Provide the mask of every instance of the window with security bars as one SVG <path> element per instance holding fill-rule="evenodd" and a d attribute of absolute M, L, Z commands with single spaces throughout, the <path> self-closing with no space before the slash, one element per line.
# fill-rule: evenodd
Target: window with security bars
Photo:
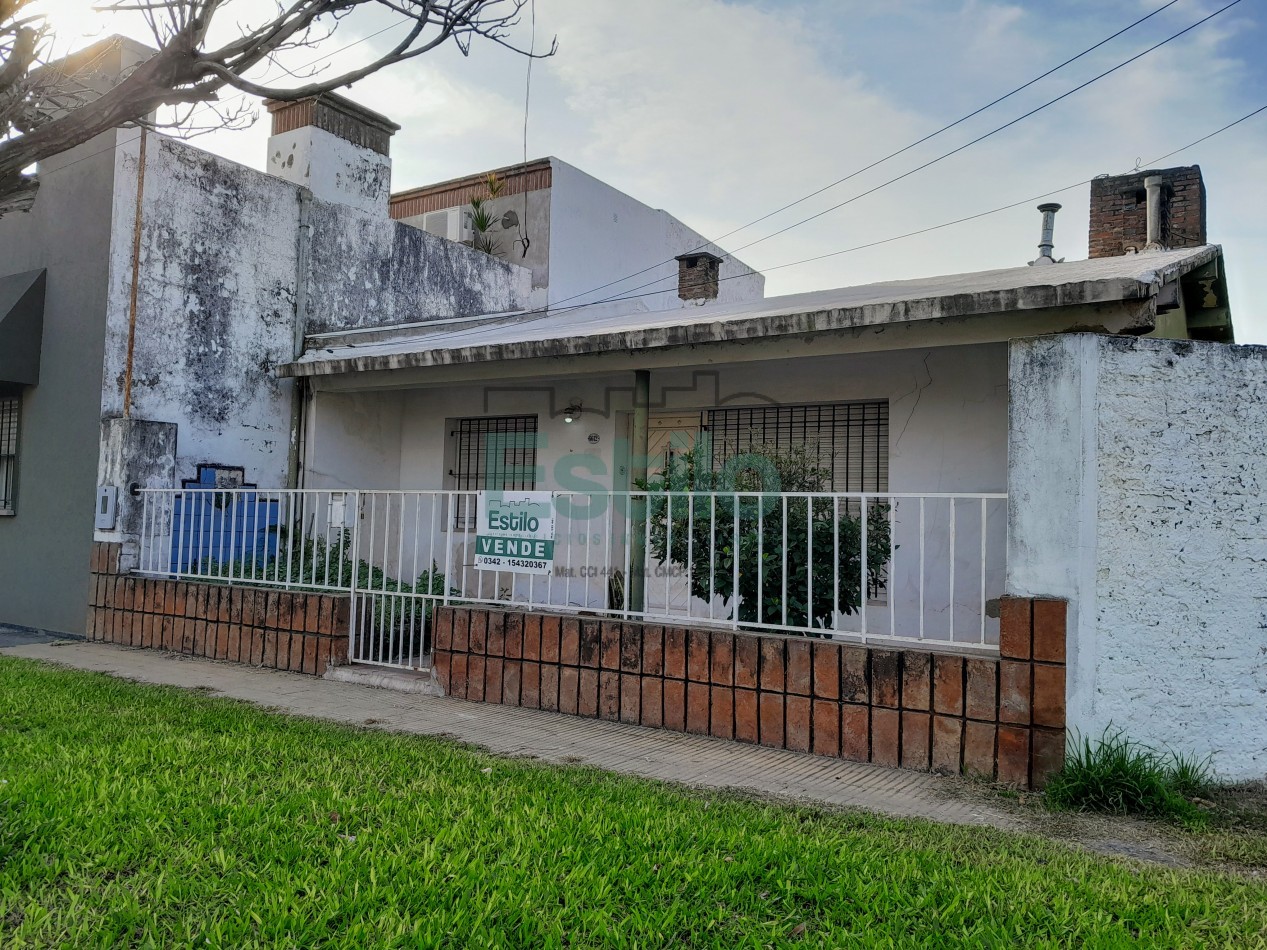
<path fill-rule="evenodd" d="M 538 420 L 536 415 L 461 418 L 451 421 L 450 436 L 451 467 L 448 473 L 451 488 L 461 491 L 500 490 L 534 490 L 536 486 L 536 455 Z M 475 496 L 461 496 L 455 500 L 454 524 L 459 530 L 474 526 L 476 510 Z"/>
<path fill-rule="evenodd" d="M 0 515 L 11 515 L 15 514 L 18 453 L 20 398 L 16 396 L 0 396 Z"/>
<path fill-rule="evenodd" d="M 887 401 L 873 401 L 814 405 L 708 409 L 704 414 L 703 423 L 711 438 L 713 467 L 718 469 L 732 456 L 750 451 L 754 446 L 775 445 L 781 448 L 801 444 L 817 445 L 820 464 L 830 472 L 830 490 L 838 492 L 886 492 L 888 488 L 889 407 Z"/>

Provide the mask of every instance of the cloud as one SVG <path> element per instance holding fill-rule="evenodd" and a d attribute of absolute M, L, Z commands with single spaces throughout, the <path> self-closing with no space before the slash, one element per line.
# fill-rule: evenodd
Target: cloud
<path fill-rule="evenodd" d="M 1072 0 L 1055 6 L 992 0 L 898 0 L 880 6 L 867 0 L 641 0 L 637 5 L 574 0 L 537 0 L 538 39 L 558 35 L 560 54 L 534 66 L 529 155 L 555 155 L 716 237 L 876 160 L 1023 82 L 1160 5 L 1160 0 Z M 1010 203 L 1103 173 L 1123 172 L 1203 135 L 1258 106 L 1267 70 L 1259 61 L 1263 11 L 1245 3 L 1167 46 L 1004 132 L 809 224 L 738 253 L 758 269 L 874 241 Z M 469 59 L 444 49 L 360 83 L 350 95 L 403 124 L 393 143 L 394 183 L 403 188 L 508 164 L 521 159 L 525 60 L 492 44 L 476 44 Z M 869 281 L 1019 265 L 1035 256 L 1040 216 L 1029 205 L 943 231 L 819 262 L 770 272 L 767 293 L 776 294 Z M 1208 186 L 1210 239 L 1225 244 L 1240 339 L 1267 342 L 1267 299 L 1250 269 L 1267 256 L 1260 183 L 1267 172 L 1267 114 L 1165 164 L 1201 163 Z M 732 249 L 867 190 L 1036 107 L 1220 7 L 1223 0 L 1183 0 L 1135 30 L 979 117 L 829 192 L 724 241 Z M 1058 195 L 1057 255 L 1086 256 L 1087 187 Z M 214 135 L 198 143 L 259 168 L 264 158 L 267 121 L 246 132 Z M 365 21 L 330 42 L 341 45 L 381 27 Z M 367 56 L 390 38 L 387 34 L 356 47 L 347 57 Z M 514 39 L 528 42 L 526 21 Z"/>
<path fill-rule="evenodd" d="M 666 0 L 645 0 L 635 18 L 616 5 L 557 0 L 548 6 L 560 33 L 561 54 L 546 66 L 561 99 L 537 110 L 566 112 L 568 127 L 551 149 L 650 204 L 665 207 L 708 235 L 719 235 L 896 149 L 1079 51 L 1153 7 L 1134 4 L 1085 6 L 1082 18 L 979 0 L 958 4 L 903 2 L 888 16 L 855 16 L 851 5 L 787 4 L 776 7 L 697 0 L 688 6 Z M 761 268 L 903 233 L 1009 203 L 1106 172 L 1118 174 L 1204 134 L 1238 115 L 1250 67 L 1231 47 L 1248 26 L 1243 19 L 1213 22 L 979 145 L 811 223 L 738 254 Z M 770 274 L 770 294 L 865 281 L 1018 265 L 1036 254 L 1039 214 L 1027 206 L 954 229 Z M 732 249 L 838 201 L 843 201 L 1026 112 L 1180 29 L 1216 7 L 1186 2 L 966 125 L 725 243 Z M 1252 188 L 1267 134 L 1266 122 L 1169 160 L 1169 164 L 1203 163 L 1210 194 L 1210 239 L 1227 243 L 1230 261 L 1251 260 L 1265 250 L 1253 206 L 1234 197 Z M 1085 257 L 1088 190 L 1085 186 L 1058 196 L 1066 208 L 1056 228 L 1059 254 Z M 1267 340 L 1267 319 L 1255 322 L 1256 290 L 1233 275 L 1242 338 Z"/>

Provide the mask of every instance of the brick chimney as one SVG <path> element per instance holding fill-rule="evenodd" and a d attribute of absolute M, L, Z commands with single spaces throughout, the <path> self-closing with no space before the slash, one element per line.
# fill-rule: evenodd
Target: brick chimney
<path fill-rule="evenodd" d="M 387 216 L 391 182 L 389 150 L 390 138 L 400 127 L 385 117 L 339 95 L 327 93 L 298 101 L 265 100 L 265 104 L 272 117 L 272 134 L 268 143 L 268 172 L 308 188 L 320 199 L 352 206 L 364 211 Z"/>
<path fill-rule="evenodd" d="M 1149 246 L 1148 207 L 1149 179 L 1160 179 L 1150 183 L 1161 189 L 1154 203 L 1161 213 L 1155 226 L 1156 244 L 1169 249 L 1201 246 L 1207 243 L 1206 224 L 1206 194 L 1200 168 L 1196 165 L 1158 170 L 1146 170 L 1118 176 L 1106 176 L 1092 180 L 1089 233 L 1089 258 L 1118 256 L 1134 252 L 1143 252 Z"/>
<path fill-rule="evenodd" d="M 679 264 L 679 279 L 678 296 L 683 300 L 711 300 L 717 298 L 719 291 L 719 278 L 721 258 L 711 253 L 702 251 L 696 251 L 675 257 Z"/>

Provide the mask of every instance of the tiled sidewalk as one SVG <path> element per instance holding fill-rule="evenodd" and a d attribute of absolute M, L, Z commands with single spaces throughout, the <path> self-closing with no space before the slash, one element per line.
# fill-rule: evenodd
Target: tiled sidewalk
<path fill-rule="evenodd" d="M 965 796 L 960 781 L 919 772 L 892 769 L 623 724 L 396 691 L 172 654 L 82 641 L 51 642 L 32 638 L 32 642 L 0 648 L 0 654 L 25 657 L 150 683 L 207 688 L 219 694 L 294 714 L 405 732 L 449 736 L 506 756 L 530 756 L 547 762 L 586 764 L 617 772 L 701 787 L 740 789 L 797 800 L 860 808 L 887 814 L 956 823 L 1011 827 L 1014 823 L 1004 812 Z"/>

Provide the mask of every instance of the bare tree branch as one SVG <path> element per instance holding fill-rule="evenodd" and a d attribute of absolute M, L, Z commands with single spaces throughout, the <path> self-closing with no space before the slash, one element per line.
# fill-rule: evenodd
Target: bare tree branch
<path fill-rule="evenodd" d="M 0 0 L 0 214 L 31 208 L 38 190 L 38 179 L 26 170 L 35 164 L 112 129 L 135 126 L 156 128 L 152 115 L 161 106 L 189 105 L 178 112 L 176 125 L 189 134 L 242 124 L 252 115 L 248 104 L 228 108 L 217 100 L 226 86 L 247 95 L 290 101 L 307 98 L 347 86 L 382 69 L 415 58 L 452 41 L 465 55 L 478 37 L 536 59 L 555 54 L 556 44 L 545 54 L 535 54 L 515 46 L 510 37 L 527 0 L 292 0 L 272 3 L 260 20 L 239 26 L 237 37 L 215 49 L 204 48 L 215 19 L 227 6 L 224 0 L 114 0 L 98 8 L 109 12 L 139 14 L 147 21 L 157 47 L 155 54 L 104 88 L 90 60 L 80 53 L 53 64 L 41 58 L 52 36 L 42 17 L 20 15 L 32 0 Z M 318 49 L 347 26 L 352 15 L 376 10 L 399 16 L 404 35 L 366 65 L 320 77 L 312 62 L 296 67 L 283 65 L 278 56 L 300 48 Z M 95 51 L 98 60 L 112 51 L 107 43 Z M 275 69 L 273 80 L 259 74 L 266 66 Z"/>

